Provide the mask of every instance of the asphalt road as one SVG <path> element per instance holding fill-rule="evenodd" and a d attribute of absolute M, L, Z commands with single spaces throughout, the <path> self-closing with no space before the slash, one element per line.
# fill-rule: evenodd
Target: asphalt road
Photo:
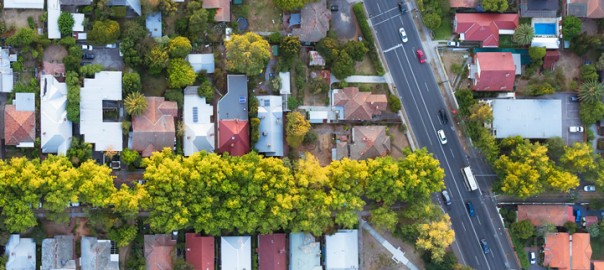
<path fill-rule="evenodd" d="M 396 0 L 376 0 L 364 2 L 377 36 L 379 45 L 384 53 L 391 75 L 401 98 L 418 146 L 427 148 L 440 162 L 446 173 L 445 182 L 452 199 L 452 206 L 442 207 L 451 217 L 456 236 L 456 253 L 461 255 L 460 262 L 476 269 L 486 270 L 503 269 L 520 269 L 514 257 L 513 250 L 508 240 L 497 212 L 495 202 L 490 193 L 488 188 L 494 177 L 492 171 L 482 157 L 473 158 L 473 153 L 466 154 L 456 136 L 450 114 L 448 123 L 444 125 L 438 115 L 439 109 L 447 109 L 429 65 L 430 59 L 420 65 L 415 50 L 423 49 L 419 35 L 413 21 L 413 10 L 402 15 L 398 9 Z M 478 190 L 473 192 L 467 190 L 461 169 L 470 164 L 483 191 Z M 470 218 L 465 206 L 465 201 L 471 201 L 475 209 L 475 216 Z M 491 252 L 485 255 L 480 244 L 480 239 L 486 239 Z M 448 140 L 447 144 L 440 143 L 437 133 L 442 128 Z M 409 41 L 403 44 L 399 31 L 401 27 L 405 28 Z"/>

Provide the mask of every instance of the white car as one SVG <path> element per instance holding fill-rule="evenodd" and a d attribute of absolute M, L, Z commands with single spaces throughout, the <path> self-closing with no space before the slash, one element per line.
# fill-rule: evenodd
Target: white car
<path fill-rule="evenodd" d="M 581 126 L 570 126 L 569 128 L 569 132 L 573 133 L 577 133 L 584 132 L 584 128 Z"/>
<path fill-rule="evenodd" d="M 401 34 L 401 38 L 404 44 L 405 43 L 408 41 L 408 40 L 405 29 L 404 28 L 400 28 L 399 30 L 400 36 Z"/>
<path fill-rule="evenodd" d="M 532 264 L 536 264 L 536 256 L 535 252 L 530 252 L 530 263 Z"/>
<path fill-rule="evenodd" d="M 455 41 L 448 41 L 447 44 L 448 47 L 459 47 L 460 43 Z"/>
<path fill-rule="evenodd" d="M 93 50 L 93 46 L 91 45 L 82 44 L 82 50 L 88 50 L 92 51 Z"/>
<path fill-rule="evenodd" d="M 444 132 L 441 128 L 441 130 L 438 130 L 437 133 L 439 139 L 441 143 L 441 144 L 445 145 L 447 142 L 447 140 Z"/>
<path fill-rule="evenodd" d="M 106 47 L 107 48 L 117 48 L 117 44 L 115 43 L 111 44 L 107 44 Z"/>
<path fill-rule="evenodd" d="M 595 185 L 585 185 L 587 186 L 583 186 L 585 187 L 583 188 L 585 192 L 595 192 L 596 190 L 596 189 Z"/>

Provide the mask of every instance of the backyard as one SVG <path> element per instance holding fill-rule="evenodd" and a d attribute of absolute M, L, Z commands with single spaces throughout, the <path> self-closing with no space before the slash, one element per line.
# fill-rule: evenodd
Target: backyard
<path fill-rule="evenodd" d="M 280 31 L 282 27 L 282 22 L 281 11 L 275 7 L 272 0 L 255 0 L 253 1 L 247 1 L 242 5 L 232 5 L 232 13 L 234 18 L 242 17 L 247 18 L 249 23 L 249 31 L 272 32 Z"/>
<path fill-rule="evenodd" d="M 163 94 L 167 88 L 167 81 L 165 77 L 152 75 L 146 73 L 141 74 L 141 79 L 143 92 L 145 96 L 163 96 Z"/>

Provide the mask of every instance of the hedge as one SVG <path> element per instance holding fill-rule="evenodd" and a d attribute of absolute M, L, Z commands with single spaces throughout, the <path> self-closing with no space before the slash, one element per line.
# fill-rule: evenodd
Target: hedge
<path fill-rule="evenodd" d="M 368 55 L 378 75 L 384 75 L 385 71 L 380 60 L 376 50 L 375 43 L 375 39 L 365 15 L 363 4 L 362 2 L 353 5 L 353 11 L 358 22 L 363 36 L 365 45 L 369 50 Z"/>

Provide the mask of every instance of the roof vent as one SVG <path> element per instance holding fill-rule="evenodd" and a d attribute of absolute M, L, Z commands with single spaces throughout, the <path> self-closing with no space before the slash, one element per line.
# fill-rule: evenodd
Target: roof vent
<path fill-rule="evenodd" d="M 510 75 L 510 73 L 506 73 L 506 75 L 504 76 L 509 77 Z"/>

